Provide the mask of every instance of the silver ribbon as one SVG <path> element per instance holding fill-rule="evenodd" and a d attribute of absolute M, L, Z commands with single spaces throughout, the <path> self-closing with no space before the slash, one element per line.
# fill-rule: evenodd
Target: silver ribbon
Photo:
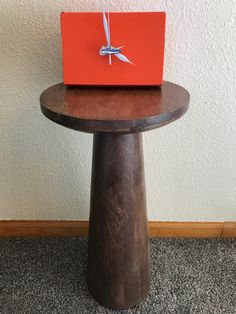
<path fill-rule="evenodd" d="M 111 45 L 110 32 L 110 24 L 109 13 L 108 16 L 108 20 L 105 12 L 103 12 L 103 23 L 107 44 L 106 46 L 102 46 L 99 52 L 100 56 L 104 56 L 108 55 L 109 57 L 109 63 L 111 66 L 112 62 L 112 55 L 116 56 L 121 61 L 133 64 L 126 56 L 121 53 L 121 49 L 125 46 L 117 47 L 119 48 L 114 47 Z"/>

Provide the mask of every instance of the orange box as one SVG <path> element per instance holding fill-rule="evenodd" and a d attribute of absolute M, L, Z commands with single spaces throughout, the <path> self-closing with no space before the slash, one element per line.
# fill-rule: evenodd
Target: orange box
<path fill-rule="evenodd" d="M 164 56 L 165 24 L 166 16 L 165 12 L 156 12 L 98 13 L 62 12 L 61 17 L 64 83 L 67 85 L 162 85 L 163 81 L 163 62 Z"/>

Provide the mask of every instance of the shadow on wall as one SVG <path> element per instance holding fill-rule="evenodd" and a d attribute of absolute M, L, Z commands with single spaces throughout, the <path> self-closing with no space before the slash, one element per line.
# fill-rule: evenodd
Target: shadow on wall
<path fill-rule="evenodd" d="M 39 105 L 39 95 L 47 87 L 61 80 L 61 66 L 59 12 L 55 12 L 52 18 L 48 12 L 33 11 L 32 4 L 26 7 L 20 4 L 17 8 L 5 2 L 1 4 L 2 14 L 0 24 L 3 35 L 0 39 L 3 48 L 0 54 L 0 58 L 2 73 L 0 99 L 0 109 L 3 117 L 0 127 L 0 143 L 1 147 L 0 156 L 2 173 L 1 178 L 3 185 L 0 191 L 0 219 L 76 219 L 87 218 L 87 212 L 89 204 L 88 193 L 90 178 L 91 148 L 91 136 L 68 130 L 54 124 L 42 116 Z"/>

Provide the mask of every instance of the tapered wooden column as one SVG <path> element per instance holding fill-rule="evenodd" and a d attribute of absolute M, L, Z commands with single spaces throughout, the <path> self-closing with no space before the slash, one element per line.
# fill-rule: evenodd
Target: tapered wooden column
<path fill-rule="evenodd" d="M 149 250 L 147 230 L 147 223 L 145 189 L 144 177 L 142 143 L 142 136 L 140 132 L 135 134 L 110 134 L 94 135 L 93 160 L 91 194 L 91 204 L 88 253 L 88 284 L 89 290 L 95 299 L 103 305 L 115 309 L 123 309 L 135 305 L 146 296 L 149 288 Z"/>

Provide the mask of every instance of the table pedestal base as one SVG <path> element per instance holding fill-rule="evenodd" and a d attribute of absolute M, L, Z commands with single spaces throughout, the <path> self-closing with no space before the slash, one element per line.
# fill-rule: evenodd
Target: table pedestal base
<path fill-rule="evenodd" d="M 93 297 L 101 304 L 107 307 L 115 309 L 123 309 L 134 306 L 145 297 L 149 289 L 149 245 L 147 227 L 145 188 L 143 162 L 142 139 L 141 133 L 135 133 L 133 134 L 100 134 L 94 135 L 93 160 L 92 175 L 90 221 L 89 231 L 88 254 L 88 288 Z"/>

